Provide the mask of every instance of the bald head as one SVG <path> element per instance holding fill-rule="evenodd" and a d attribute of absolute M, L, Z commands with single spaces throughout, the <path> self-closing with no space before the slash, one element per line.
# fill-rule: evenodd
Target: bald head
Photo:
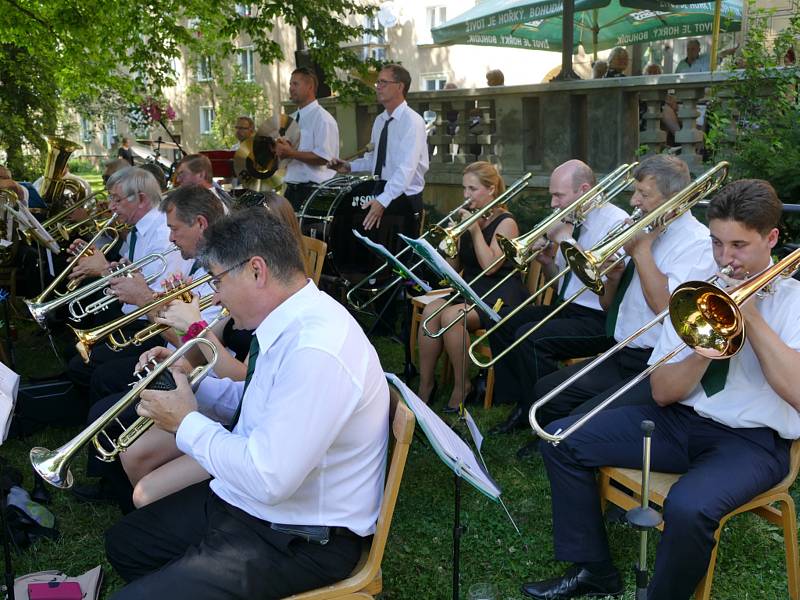
<path fill-rule="evenodd" d="M 551 196 L 551 208 L 563 208 L 567 206 L 595 185 L 596 181 L 594 174 L 590 167 L 580 160 L 572 159 L 558 166 L 551 174 L 549 189 Z"/>

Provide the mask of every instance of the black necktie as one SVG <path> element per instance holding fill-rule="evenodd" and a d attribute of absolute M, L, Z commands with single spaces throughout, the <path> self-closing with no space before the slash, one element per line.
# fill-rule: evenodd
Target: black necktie
<path fill-rule="evenodd" d="M 128 243 L 129 243 L 128 255 L 128 259 L 133 262 L 134 253 L 137 239 L 137 231 L 135 227 L 130 231 Z"/>
<path fill-rule="evenodd" d="M 572 273 L 570 269 L 565 275 L 562 282 L 557 298 L 556 304 L 561 304 L 564 300 L 566 292 L 567 287 L 571 279 Z M 572 238 L 576 243 L 578 240 L 581 232 L 582 224 L 580 224 L 575 227 L 573 233 Z"/>
<path fill-rule="evenodd" d="M 237 423 L 240 416 L 244 395 L 250 383 L 256 368 L 256 364 L 259 353 L 259 344 L 257 336 L 254 333 L 252 337 L 250 348 L 245 382 L 241 399 L 232 419 L 229 428 L 232 431 Z"/>
<path fill-rule="evenodd" d="M 394 119 L 391 116 L 385 123 L 381 132 L 377 152 L 377 161 L 376 159 L 374 174 L 379 178 L 381 177 L 382 171 L 386 161 L 386 156 L 388 132 L 389 123 Z"/>

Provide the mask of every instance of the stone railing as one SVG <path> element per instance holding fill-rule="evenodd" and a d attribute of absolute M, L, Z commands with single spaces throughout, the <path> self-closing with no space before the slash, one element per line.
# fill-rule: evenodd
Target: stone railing
<path fill-rule="evenodd" d="M 528 172 L 532 172 L 531 188 L 547 188 L 549 174 L 555 166 L 571 158 L 583 159 L 599 174 L 607 173 L 623 162 L 633 161 L 639 156 L 663 151 L 668 135 L 660 126 L 662 105 L 669 93 L 674 93 L 678 102 L 677 118 L 681 128 L 674 134 L 674 145 L 680 147 L 680 155 L 695 174 L 701 171 L 703 134 L 696 123 L 712 86 L 722 86 L 735 74 L 724 72 L 632 77 L 529 85 L 410 93 L 408 99 L 409 105 L 420 113 L 430 109 L 437 113 L 436 127 L 429 137 L 431 164 L 426 180 L 426 201 L 439 204 L 439 194 L 455 199 L 460 195 L 461 173 L 465 165 L 475 160 L 489 160 L 502 166 L 504 176 L 509 182 Z M 342 138 L 341 155 L 347 157 L 369 142 L 372 123 L 380 108 L 377 104 L 345 104 L 327 98 L 322 104 L 336 116 Z M 640 132 L 640 117 L 645 129 Z"/>

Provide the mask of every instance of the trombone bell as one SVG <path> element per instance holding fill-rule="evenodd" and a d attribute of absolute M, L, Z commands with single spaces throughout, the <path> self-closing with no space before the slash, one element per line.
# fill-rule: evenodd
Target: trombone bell
<path fill-rule="evenodd" d="M 681 339 L 697 353 L 710 359 L 721 359 L 733 357 L 742 347 L 745 337 L 745 323 L 739 307 L 731 297 L 713 284 L 702 282 L 689 282 L 677 287 L 671 297 L 669 308 L 672 324 Z"/>

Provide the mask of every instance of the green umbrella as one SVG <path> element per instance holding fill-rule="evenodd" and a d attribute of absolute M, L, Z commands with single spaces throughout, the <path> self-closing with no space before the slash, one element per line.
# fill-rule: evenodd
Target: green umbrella
<path fill-rule="evenodd" d="M 637 43 L 647 43 L 659 40 L 711 34 L 714 18 L 714 3 L 677 5 L 651 0 L 575 0 L 574 45 L 582 44 L 595 52 L 616 46 Z M 443 44 L 465 44 L 522 48 L 557 51 L 562 51 L 562 2 L 519 0 L 495 0 L 480 3 L 472 9 L 432 30 L 434 43 Z M 738 31 L 741 25 L 742 0 L 723 0 L 721 31 Z"/>

